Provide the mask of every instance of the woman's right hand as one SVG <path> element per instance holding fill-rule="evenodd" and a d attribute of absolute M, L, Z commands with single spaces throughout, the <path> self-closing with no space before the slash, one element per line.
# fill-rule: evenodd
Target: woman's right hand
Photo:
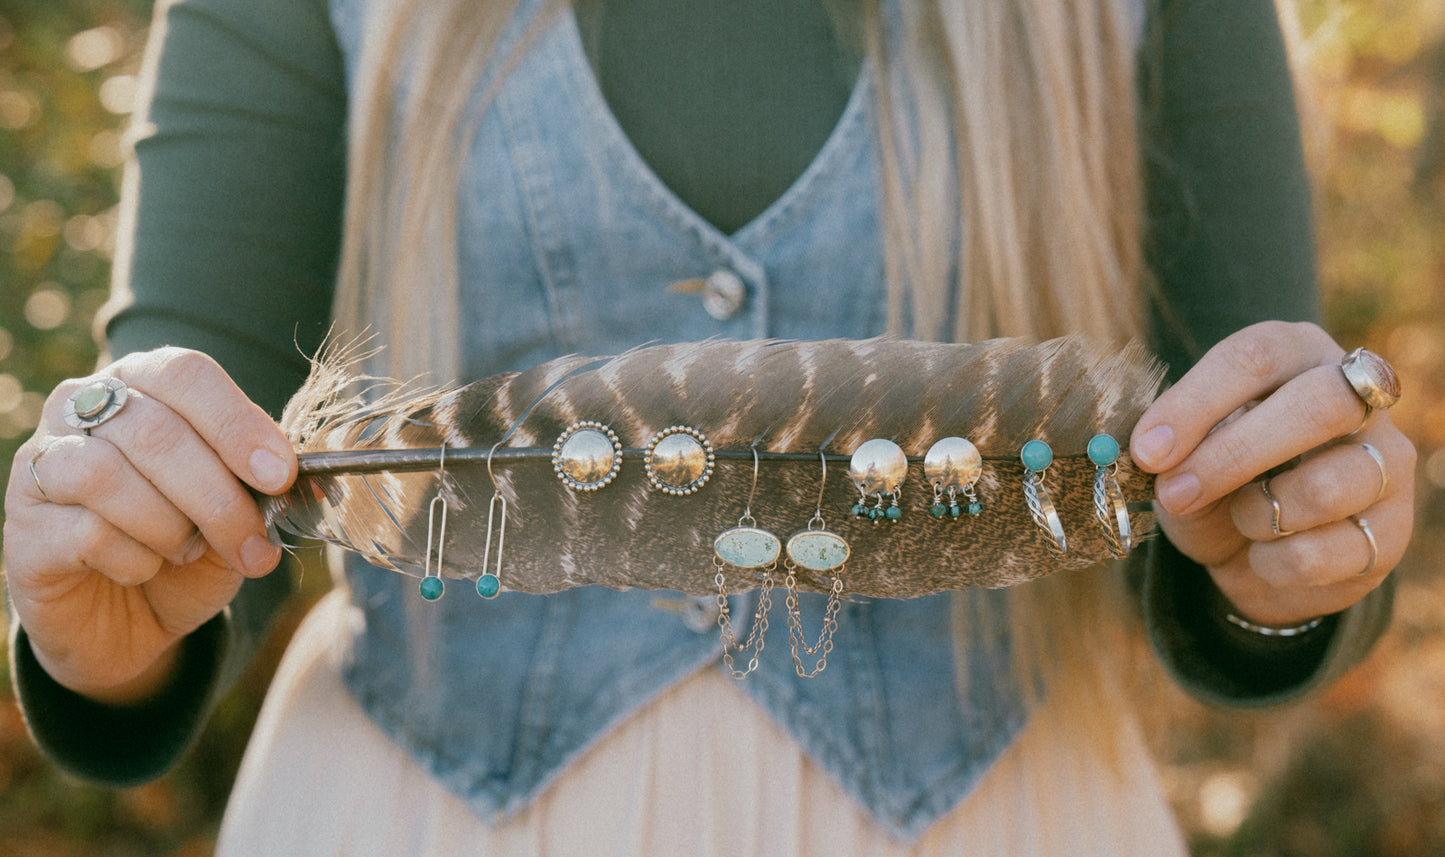
<path fill-rule="evenodd" d="M 286 490 L 296 477 L 296 459 L 289 443 L 274 422 L 207 355 L 174 347 L 127 356 L 88 378 L 64 381 L 48 398 L 37 431 L 16 453 L 5 498 L 4 557 L 10 597 L 37 660 L 58 683 L 101 702 L 123 704 L 144 700 L 169 680 L 181 639 L 224 609 L 246 578 L 264 576 L 276 567 L 281 552 L 267 541 L 262 517 L 245 485 L 270 494 Z M 61 416 L 68 398 L 85 384 L 109 375 L 125 383 L 129 397 L 120 411 L 87 433 L 70 427 Z"/>

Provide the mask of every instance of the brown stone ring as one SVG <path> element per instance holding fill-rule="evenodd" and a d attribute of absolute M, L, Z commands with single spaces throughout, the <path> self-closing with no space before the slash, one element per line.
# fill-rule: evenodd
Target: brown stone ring
<path fill-rule="evenodd" d="M 90 430 L 100 425 L 121 411 L 128 399 L 128 388 L 119 378 L 103 377 L 86 383 L 69 396 L 64 407 L 63 418 L 67 425 L 90 434 Z"/>
<path fill-rule="evenodd" d="M 1397 374 L 1386 360 L 1373 352 L 1358 347 L 1342 358 L 1340 366 L 1346 380 L 1369 409 L 1387 409 L 1397 403 L 1401 394 L 1401 387 Z"/>

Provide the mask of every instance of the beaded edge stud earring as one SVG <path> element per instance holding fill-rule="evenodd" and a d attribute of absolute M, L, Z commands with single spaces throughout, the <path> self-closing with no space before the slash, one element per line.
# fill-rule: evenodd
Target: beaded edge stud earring
<path fill-rule="evenodd" d="M 553 446 L 552 465 L 559 479 L 571 489 L 585 492 L 598 490 L 611 482 L 620 471 L 622 456 L 622 443 L 609 426 L 595 421 L 579 421 L 572 424 L 559 436 Z"/>
<path fill-rule="evenodd" d="M 646 446 L 644 454 L 644 466 L 648 482 L 656 489 L 674 496 L 690 495 L 705 485 L 714 471 L 715 456 L 712 444 L 701 432 L 688 426 L 675 425 L 655 433 Z"/>

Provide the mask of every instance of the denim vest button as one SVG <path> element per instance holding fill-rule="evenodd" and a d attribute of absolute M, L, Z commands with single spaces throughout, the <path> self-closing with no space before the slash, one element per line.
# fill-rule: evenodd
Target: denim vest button
<path fill-rule="evenodd" d="M 715 320 L 726 321 L 738 315 L 746 307 L 748 297 L 746 285 L 736 273 L 727 269 L 720 269 L 715 271 L 704 280 L 701 299 L 705 310 Z"/>
<path fill-rule="evenodd" d="M 715 596 L 697 596 L 699 597 L 657 598 L 651 602 L 652 608 L 677 612 L 680 616 L 683 623 L 689 630 L 700 634 L 708 632 L 716 628 L 720 613 Z"/>

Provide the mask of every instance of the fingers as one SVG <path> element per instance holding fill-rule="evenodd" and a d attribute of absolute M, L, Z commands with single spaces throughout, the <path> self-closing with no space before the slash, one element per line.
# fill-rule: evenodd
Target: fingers
<path fill-rule="evenodd" d="M 1230 516 L 1235 527 L 1247 538 L 1254 541 L 1268 541 L 1278 538 L 1272 525 L 1273 518 L 1278 514 L 1280 530 L 1286 533 L 1305 531 L 1364 512 L 1377 503 L 1396 494 L 1403 483 L 1390 477 L 1391 470 L 1412 473 L 1413 450 L 1391 454 L 1396 466 L 1391 468 L 1384 454 L 1373 444 L 1346 441 L 1329 447 L 1318 454 L 1309 457 L 1296 467 L 1275 475 L 1268 482 L 1268 496 L 1261 488 L 1261 483 L 1251 483 L 1235 493 L 1230 499 Z"/>
<path fill-rule="evenodd" d="M 1144 469 L 1162 474 L 1156 486 L 1161 506 L 1173 514 L 1189 514 L 1223 497 L 1267 471 L 1357 428 L 1366 410 L 1337 367 L 1341 350 L 1318 327 L 1302 324 L 1268 323 L 1247 328 L 1222 342 L 1145 413 L 1132 436 L 1131 453 Z"/>
<path fill-rule="evenodd" d="M 180 349 L 170 348 L 128 356 L 112 366 L 111 373 L 172 410 L 212 448 L 231 472 L 261 492 L 277 493 L 289 486 L 296 473 L 296 458 L 285 436 L 265 412 L 247 398 L 218 364 L 202 353 Z"/>

